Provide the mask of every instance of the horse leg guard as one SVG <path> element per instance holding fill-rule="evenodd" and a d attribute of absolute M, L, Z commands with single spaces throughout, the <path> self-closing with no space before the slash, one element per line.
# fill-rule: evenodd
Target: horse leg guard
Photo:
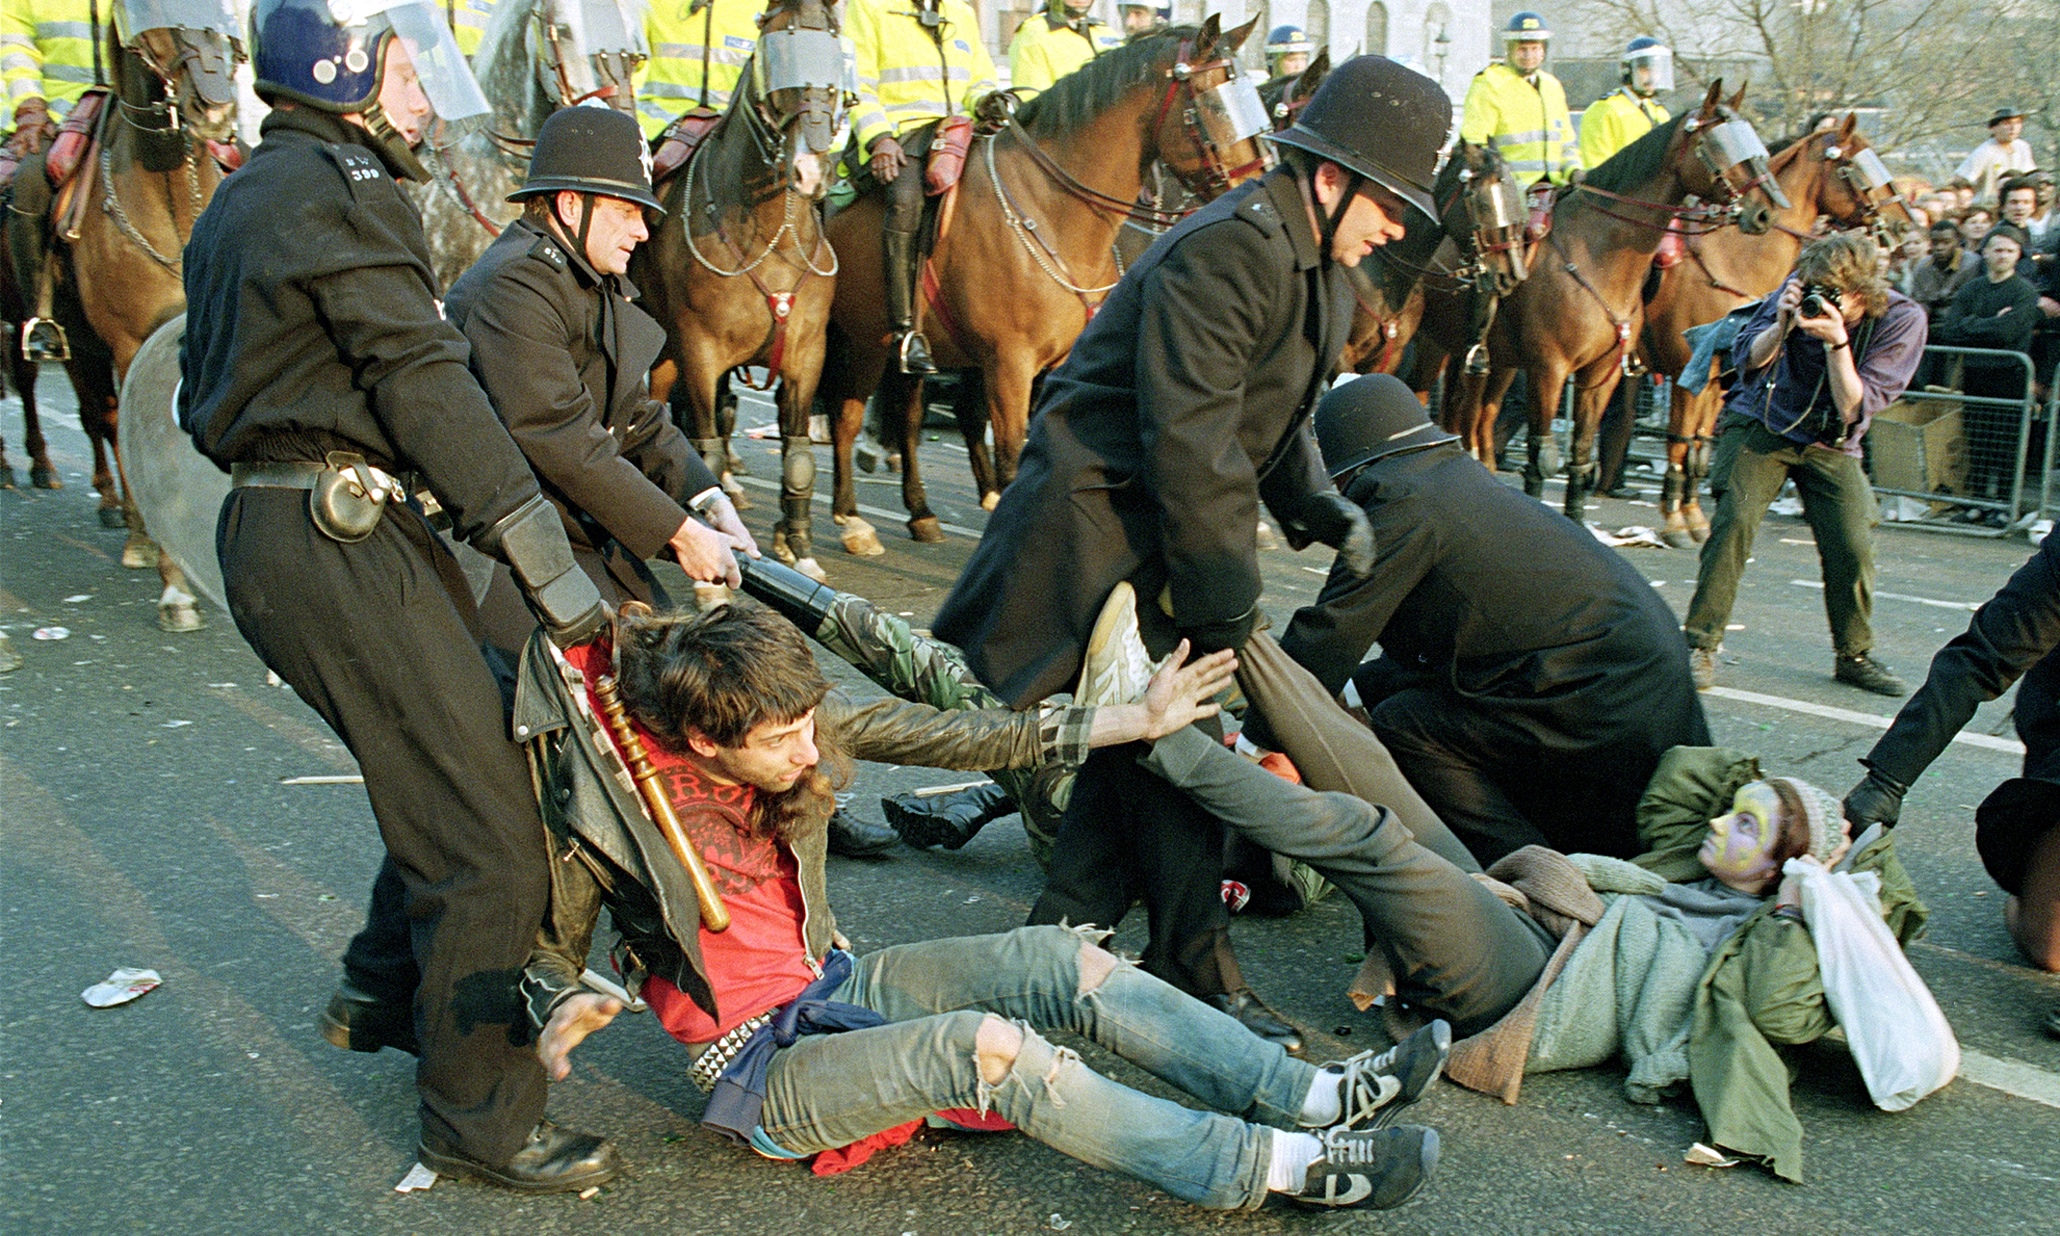
<path fill-rule="evenodd" d="M 1682 508 L 1682 497 L 1686 483 L 1685 470 L 1671 465 L 1664 474 L 1660 507 L 1663 519 L 1661 538 L 1669 546 L 1681 549 L 1692 549 L 1694 545 Z"/>
<path fill-rule="evenodd" d="M 1567 469 L 1566 491 L 1563 509 L 1566 516 L 1578 523 L 1584 522 L 1586 499 L 1594 487 L 1600 471 L 1599 464 L 1592 462 L 1583 465 L 1571 466 Z"/>
<path fill-rule="evenodd" d="M 782 438 L 782 488 L 780 498 L 782 517 L 775 531 L 773 548 L 776 558 L 812 579 L 822 583 L 827 576 L 814 557 L 812 545 L 812 503 L 816 466 L 810 439 L 805 436 Z"/>
<path fill-rule="evenodd" d="M 720 475 L 723 470 L 740 475 L 748 474 L 749 470 L 745 460 L 733 450 L 732 443 L 738 416 L 739 398 L 734 389 L 732 375 L 726 374 L 718 381 L 715 425 L 722 444 L 724 469 L 710 468 Z"/>

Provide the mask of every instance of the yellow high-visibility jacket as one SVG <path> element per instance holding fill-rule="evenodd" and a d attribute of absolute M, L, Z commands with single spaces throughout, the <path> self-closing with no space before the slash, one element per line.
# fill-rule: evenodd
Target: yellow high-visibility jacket
<path fill-rule="evenodd" d="M 446 17 L 460 52 L 469 59 L 477 53 L 496 0 L 441 0 L 440 6 L 445 9 Z"/>
<path fill-rule="evenodd" d="M 702 104 L 718 111 L 726 109 L 755 47 L 759 32 L 757 17 L 766 8 L 762 0 L 652 0 L 645 19 L 650 58 L 640 71 L 636 98 L 639 121 L 647 136 L 654 137 L 675 118 Z"/>
<path fill-rule="evenodd" d="M 0 0 L 0 80 L 5 82 L 8 129 L 14 128 L 13 108 L 28 98 L 43 98 L 52 116 L 61 118 L 94 81 L 94 38 L 89 0 Z M 110 6 L 100 13 L 103 26 L 113 18 Z"/>
<path fill-rule="evenodd" d="M 1466 141 L 1492 146 L 1509 165 L 1519 182 L 1527 186 L 1543 179 L 1555 184 L 1569 183 L 1573 172 L 1582 167 L 1581 154 L 1561 83 L 1551 74 L 1540 70 L 1534 84 L 1499 60 L 1477 73 L 1470 86 L 1463 107 L 1461 134 Z"/>
<path fill-rule="evenodd" d="M 1579 126 L 1579 144 L 1582 166 L 1593 170 L 1623 148 L 1670 119 L 1670 112 L 1654 99 L 1641 98 L 1625 86 L 1598 100 L 1583 113 Z"/>
<path fill-rule="evenodd" d="M 1011 72 L 1011 88 L 1025 100 L 1102 54 L 1122 45 L 1123 36 L 1096 17 L 1084 17 L 1078 30 L 1068 21 L 1063 0 L 1051 0 L 1045 11 L 1031 16 L 1020 25 L 1008 49 Z"/>
<path fill-rule="evenodd" d="M 941 0 L 939 39 L 919 23 L 914 5 L 907 0 L 848 0 L 844 29 L 853 49 L 858 100 L 851 119 L 861 152 L 882 134 L 898 134 L 951 115 L 970 115 L 978 101 L 998 87 L 996 70 L 981 38 L 978 16 L 964 0 Z"/>

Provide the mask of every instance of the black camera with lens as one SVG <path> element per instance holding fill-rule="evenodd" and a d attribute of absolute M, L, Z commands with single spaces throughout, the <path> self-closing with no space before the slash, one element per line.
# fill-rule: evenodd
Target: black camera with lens
<path fill-rule="evenodd" d="M 1818 318 L 1841 315 L 1841 295 L 1838 289 L 1828 285 L 1813 283 L 1804 285 L 1802 298 L 1799 303 L 1799 317 Z"/>

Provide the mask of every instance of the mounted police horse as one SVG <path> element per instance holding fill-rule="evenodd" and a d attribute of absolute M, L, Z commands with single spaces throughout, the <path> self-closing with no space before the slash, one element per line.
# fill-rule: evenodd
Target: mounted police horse
<path fill-rule="evenodd" d="M 118 443 L 117 392 L 135 354 L 152 332 L 185 309 L 181 250 L 224 173 L 216 155 L 232 157 L 236 103 L 233 69 L 243 57 L 235 12 L 220 0 L 125 0 L 102 35 L 102 52 L 113 73 L 112 106 L 102 113 L 93 145 L 58 206 L 63 245 L 51 254 L 58 271 L 57 319 L 66 327 L 73 355 L 66 367 L 79 397 L 81 422 L 94 446 L 94 486 L 100 493 L 104 524 L 130 527 L 122 562 L 131 568 L 158 565 L 165 587 L 159 603 L 160 624 L 173 631 L 196 629 L 202 622 L 176 565 L 156 553 L 131 498 Z M 10 217 L 8 227 L 47 226 L 45 221 Z"/>
<path fill-rule="evenodd" d="M 1712 84 L 1701 106 L 1659 126 L 1589 173 L 1585 183 L 1558 192 L 1549 231 L 1533 251 L 1529 275 L 1505 300 L 1488 335 L 1489 370 L 1485 375 L 1461 374 L 1458 401 L 1447 405 L 1451 423 L 1483 463 L 1493 468 L 1493 426 L 1500 403 L 1520 368 L 1529 372 L 1533 402 L 1525 492 L 1542 497 L 1544 482 L 1539 451 L 1568 380 L 1575 382 L 1576 416 L 1564 510 L 1579 522 L 1597 470 L 1594 451 L 1600 419 L 1629 363 L 1643 319 L 1642 291 L 1656 253 L 1671 228 L 1710 231 L 1733 223 L 1755 235 L 1768 229 L 1771 210 L 1789 206 L 1767 169 L 1767 151 L 1750 124 L 1735 113 L 1743 94 L 1720 103 L 1721 82 Z M 1709 205 L 1683 205 L 1691 197 Z"/>
<path fill-rule="evenodd" d="M 426 143 L 421 159 L 434 177 L 429 184 L 403 186 L 421 211 L 439 286 L 447 287 L 472 264 L 520 209 L 505 199 L 519 187 L 527 171 L 535 134 L 552 111 L 594 99 L 634 115 L 632 73 L 646 56 L 640 5 L 614 0 L 503 0 L 494 7 L 472 63 L 474 75 L 494 112 L 487 124 L 448 141 Z"/>
<path fill-rule="evenodd" d="M 725 473 L 726 445 L 716 420 L 723 376 L 750 365 L 766 368 L 768 389 L 776 379 L 782 461 L 781 514 L 770 546 L 777 557 L 819 581 L 825 576 L 814 556 L 811 527 L 815 469 L 808 421 L 824 361 L 826 325 L 838 272 L 838 256 L 824 236 L 821 207 L 842 115 L 844 64 L 834 14 L 825 0 L 774 0 L 762 19 L 761 37 L 728 109 L 657 190 L 668 212 L 631 260 L 630 275 L 642 294 L 645 308 L 667 328 L 668 346 L 653 374 L 652 395 L 686 411 L 684 428 L 716 476 Z"/>
<path fill-rule="evenodd" d="M 997 133 L 974 139 L 958 186 L 942 198 L 935 247 L 925 267 L 919 291 L 933 356 L 940 368 L 981 369 L 994 445 L 992 474 L 981 475 L 979 449 L 974 452 L 983 505 L 990 509 L 1014 474 L 1027 431 L 1032 382 L 1061 361 L 1123 270 L 1114 246 L 1123 221 L 1154 213 L 1137 201 L 1154 160 L 1164 162 L 1188 190 L 1205 200 L 1264 170 L 1267 160 L 1256 138 L 1267 129 L 1263 107 L 1235 67 L 1234 56 L 1255 22 L 1224 33 L 1213 15 L 1202 24 L 1142 37 L 1087 64 L 1016 110 Z M 876 393 L 884 424 L 901 439 L 903 498 L 915 540 L 942 540 L 940 524 L 928 505 L 915 450 L 921 431 L 920 383 L 889 366 L 880 233 L 885 206 L 870 193 L 831 219 L 827 233 L 845 263 L 836 287 L 823 395 L 835 410 L 835 514 L 847 553 L 884 553 L 874 531 L 857 513 L 850 457 L 868 395 Z"/>

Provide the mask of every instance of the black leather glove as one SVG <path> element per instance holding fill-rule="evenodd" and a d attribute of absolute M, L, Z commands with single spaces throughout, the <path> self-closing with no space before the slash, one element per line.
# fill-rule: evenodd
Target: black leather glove
<path fill-rule="evenodd" d="M 1258 619 L 1258 611 L 1255 605 L 1237 617 L 1191 626 L 1181 626 L 1178 633 L 1189 642 L 1191 660 L 1223 649 L 1240 650 L 1255 629 Z"/>
<path fill-rule="evenodd" d="M 1369 520 L 1362 508 L 1333 489 L 1310 494 L 1297 508 L 1291 522 L 1291 531 L 1298 531 L 1309 539 L 1336 548 L 1339 565 L 1355 580 L 1362 580 L 1371 574 L 1375 563 L 1377 546 Z"/>
<path fill-rule="evenodd" d="M 1887 827 L 1894 827 L 1898 819 L 1901 805 L 1908 788 L 1894 778 L 1870 766 L 1868 775 L 1849 792 L 1843 803 L 1843 813 L 1856 833 L 1872 823 L 1880 823 Z"/>

